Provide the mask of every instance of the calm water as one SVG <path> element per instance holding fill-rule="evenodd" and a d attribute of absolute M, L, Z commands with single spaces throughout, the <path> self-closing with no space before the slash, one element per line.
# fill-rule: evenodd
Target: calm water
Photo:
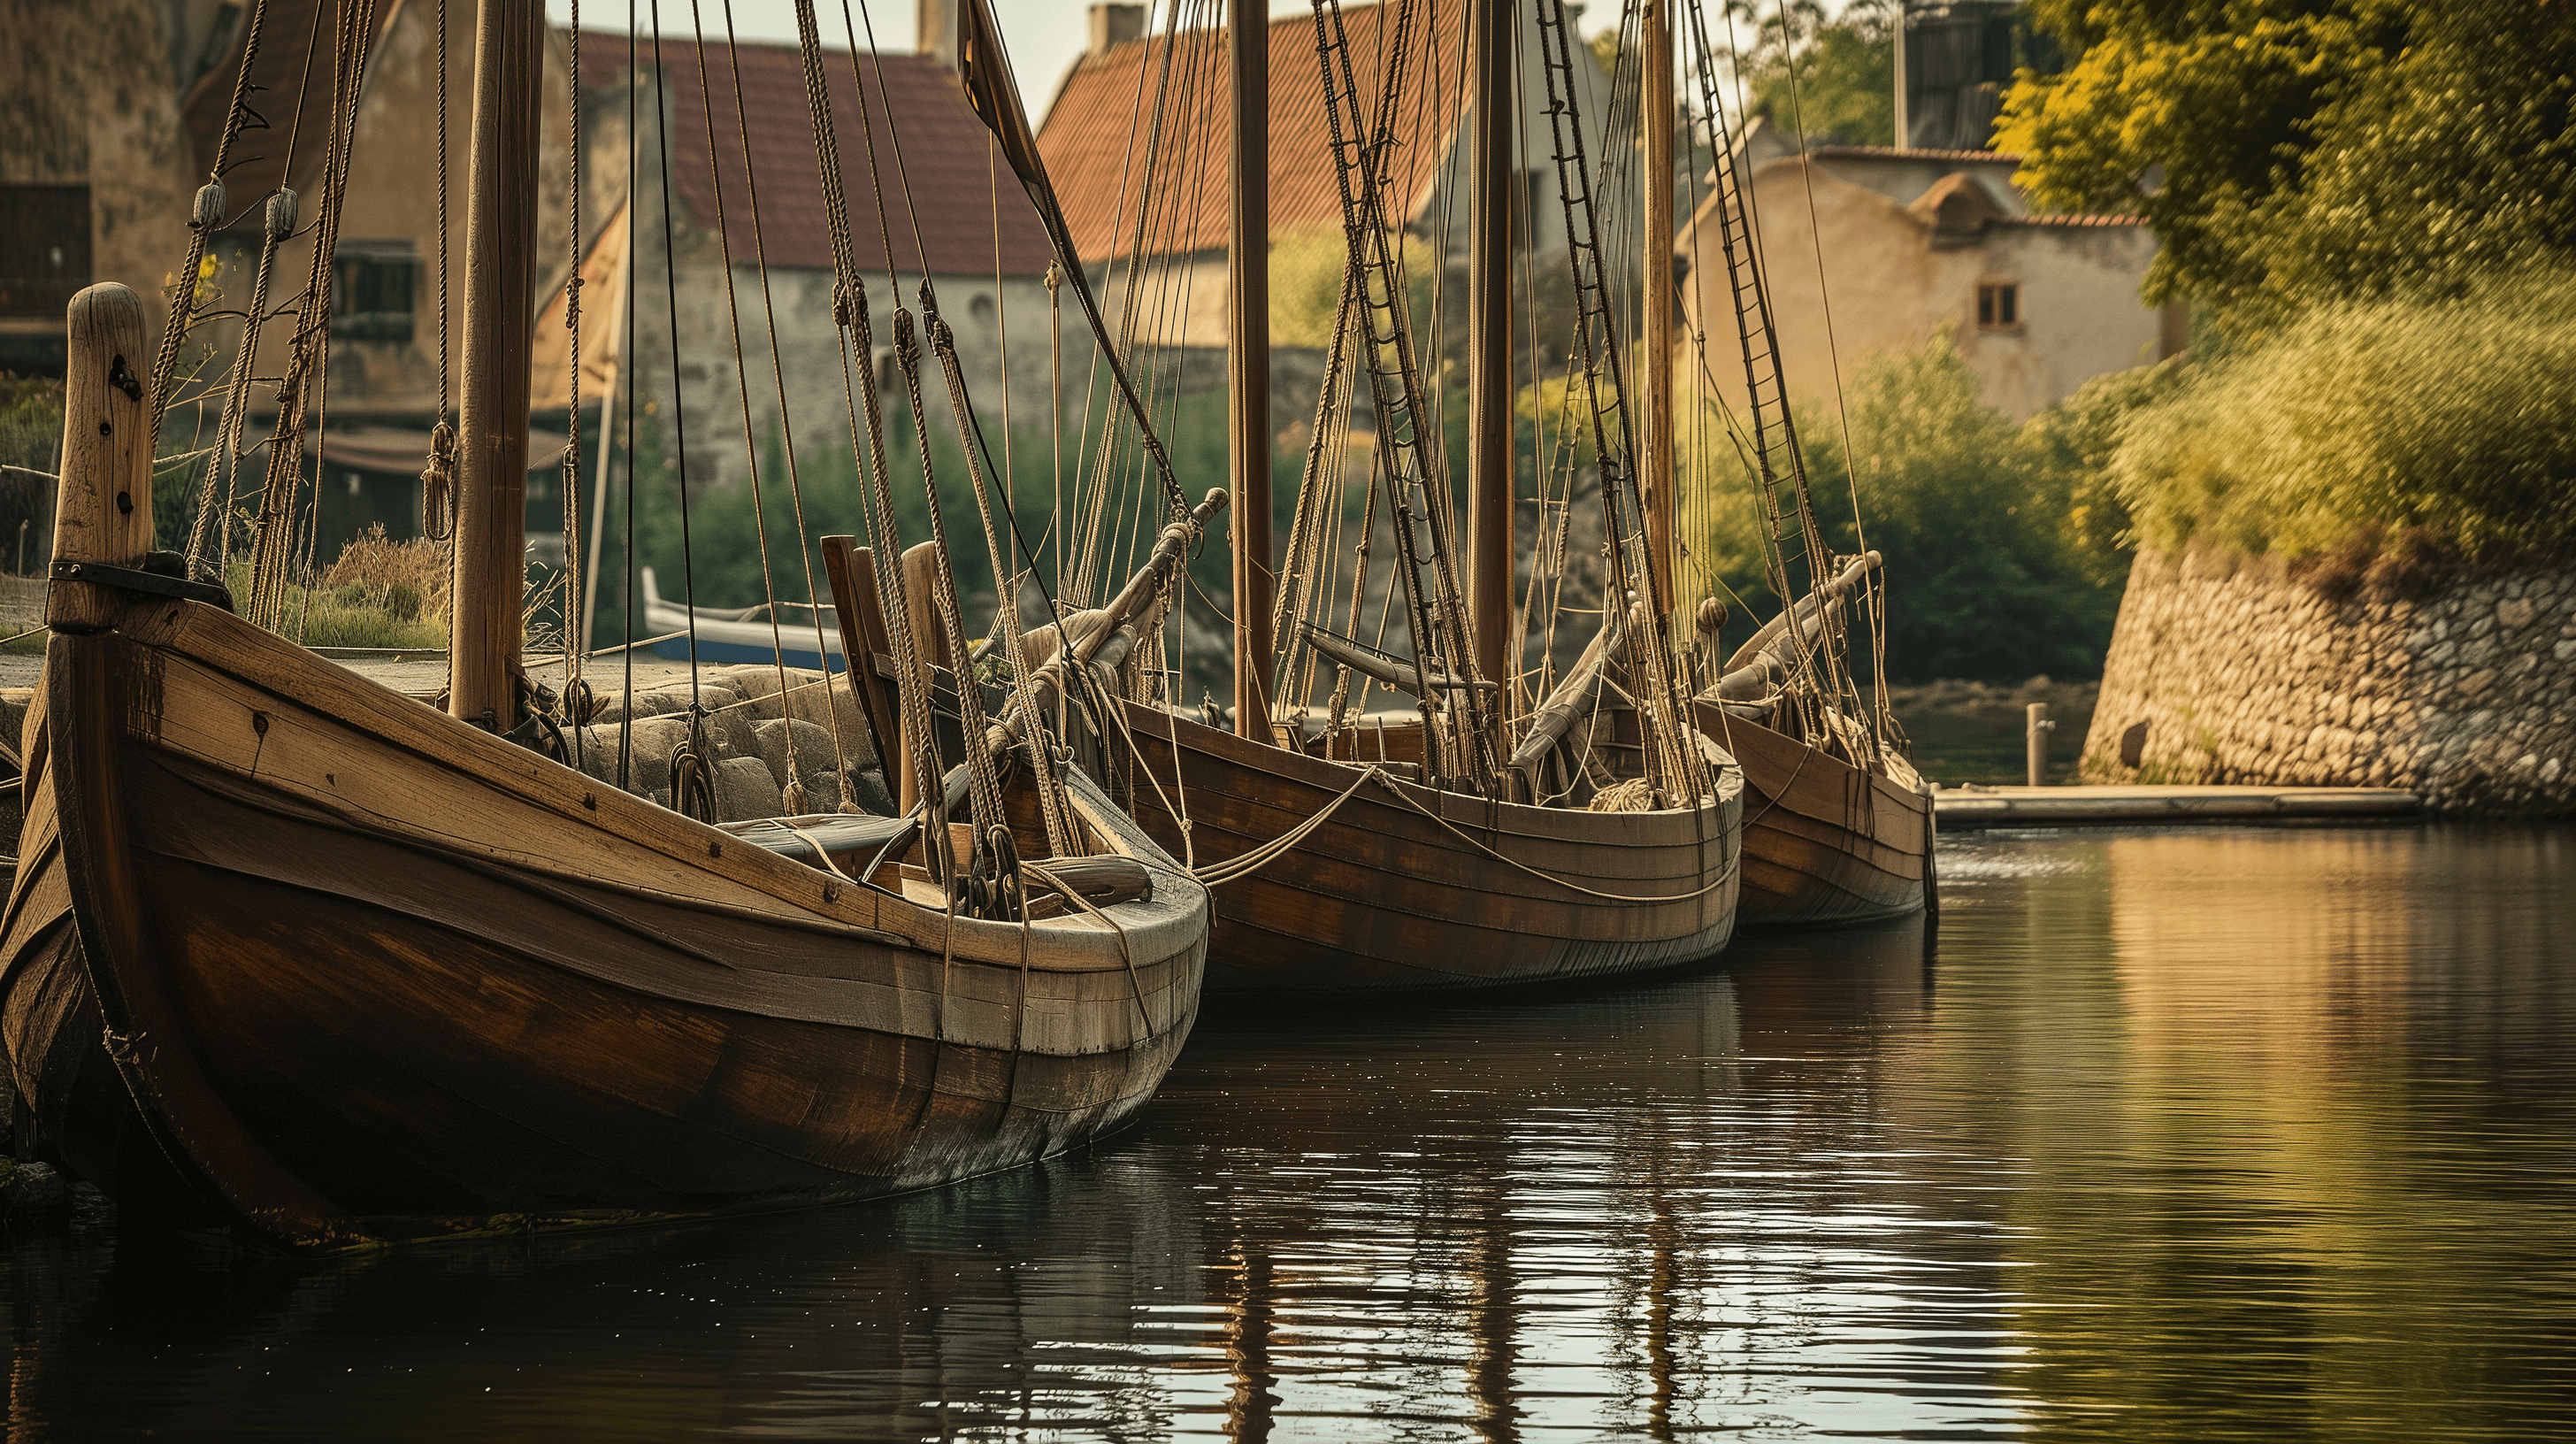
<path fill-rule="evenodd" d="M 1945 918 L 1934 950 L 1918 925 L 1753 939 L 1694 975 L 1422 1012 L 1374 1004 L 1209 1021 L 1142 1126 L 1088 1155 L 906 1202 L 681 1233 L 297 1269 L 157 1251 L 92 1218 L 69 1238 L 11 1239 L 1 1284 L 13 1348 L 6 1411 L 13 1439 L 1065 1437 L 1471 1440 L 1604 1437 L 2529 1438 L 2576 1432 L 2576 1069 L 2568 1042 L 2576 949 L 2559 926 L 2576 894 L 2576 831 L 2428 829 L 1945 838 Z"/>

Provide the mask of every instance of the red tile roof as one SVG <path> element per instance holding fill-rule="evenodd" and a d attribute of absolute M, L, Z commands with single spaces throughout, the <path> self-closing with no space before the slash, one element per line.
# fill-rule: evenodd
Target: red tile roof
<path fill-rule="evenodd" d="M 1227 243 L 1228 157 L 1231 127 L 1225 36 L 1219 29 L 1154 34 L 1078 60 L 1049 110 L 1038 137 L 1081 259 L 1093 263 L 1134 249 L 1141 195 L 1154 198 L 1146 219 L 1148 252 L 1177 253 L 1221 248 Z M 1269 225 L 1273 236 L 1340 226 L 1341 215 L 1311 14 L 1276 19 L 1270 26 Z M 1396 136 L 1393 199 L 1409 219 L 1428 198 L 1465 104 L 1462 0 L 1433 0 L 1420 7 L 1408 54 Z M 1343 10 L 1354 78 L 1364 103 L 1373 105 L 1395 33 L 1395 8 L 1377 3 Z M 1149 149 L 1155 156 L 1153 176 L 1141 174 Z M 1157 143 L 1151 126 L 1159 108 L 1163 130 Z"/>
<path fill-rule="evenodd" d="M 930 57 L 907 54 L 859 55 L 857 69 L 865 92 L 867 123 L 864 127 L 848 52 L 833 51 L 825 65 L 857 265 L 866 270 L 919 270 L 924 249 L 939 274 L 993 274 L 1032 276 L 1046 271 L 1051 252 L 1038 218 L 1007 164 L 987 150 L 988 133 L 968 107 L 952 72 Z M 711 88 L 715 147 L 728 235 L 737 264 L 753 261 L 754 236 L 743 166 L 745 129 L 759 188 L 761 238 L 770 265 L 829 269 L 832 261 L 827 219 L 798 50 L 788 45 L 706 45 L 702 88 L 698 46 L 666 37 L 660 48 L 672 114 L 672 184 L 694 217 L 712 227 L 718 207 L 709 161 L 707 88 Z M 587 32 L 583 48 L 585 87 L 617 87 L 627 59 L 623 32 Z M 869 162 L 868 127 L 885 191 L 885 228 L 892 234 L 894 265 L 888 267 Z M 735 114 L 734 69 L 738 62 L 743 98 L 741 128 Z M 652 65 L 649 41 L 639 42 L 638 63 Z"/>

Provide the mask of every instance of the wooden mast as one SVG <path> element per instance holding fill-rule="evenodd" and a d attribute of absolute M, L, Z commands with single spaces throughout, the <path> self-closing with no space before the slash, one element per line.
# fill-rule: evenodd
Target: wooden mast
<path fill-rule="evenodd" d="M 1644 392 L 1640 418 L 1640 464 L 1653 608 L 1668 618 L 1676 605 L 1674 381 L 1673 198 L 1675 86 L 1669 0 L 1644 0 L 1641 19 L 1641 123 L 1644 152 L 1644 202 L 1641 280 L 1643 296 Z"/>
<path fill-rule="evenodd" d="M 1512 322 L 1513 84 L 1511 0 L 1472 0 L 1469 67 L 1475 84 L 1471 108 L 1470 371 L 1470 591 L 1475 670 L 1480 677 L 1499 683 L 1497 715 L 1509 715 L 1516 650 L 1512 619 L 1514 545 Z"/>
<path fill-rule="evenodd" d="M 1234 700 L 1236 733 L 1266 746 L 1273 741 L 1267 708 L 1273 647 L 1273 554 L 1267 285 L 1268 17 L 1261 0 L 1234 0 L 1229 16 L 1233 111 L 1229 245 L 1229 458 L 1233 500 Z"/>
<path fill-rule="evenodd" d="M 516 723 L 524 576 L 524 535 L 540 86 L 544 15 L 539 0 L 481 0 L 478 14 L 469 178 L 454 591 L 450 639 L 450 714 L 505 730 Z"/>

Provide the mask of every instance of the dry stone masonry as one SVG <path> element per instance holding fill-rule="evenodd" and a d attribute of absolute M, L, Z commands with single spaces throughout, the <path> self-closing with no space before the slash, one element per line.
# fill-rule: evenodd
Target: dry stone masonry
<path fill-rule="evenodd" d="M 2083 781 L 2387 786 L 2414 790 L 2435 814 L 2538 817 L 2576 814 L 2576 571 L 2531 567 L 2463 576 L 2414 599 L 2327 596 L 2292 575 L 2277 559 L 2194 551 L 2180 556 L 2141 552 L 2128 584 L 2084 752 Z"/>

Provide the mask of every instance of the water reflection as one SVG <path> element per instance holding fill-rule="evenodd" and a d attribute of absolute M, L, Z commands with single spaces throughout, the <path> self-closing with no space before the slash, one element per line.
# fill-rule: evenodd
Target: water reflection
<path fill-rule="evenodd" d="M 2559 832 L 2432 830 L 2037 836 L 1944 840 L 1945 914 L 1935 956 L 1917 924 L 1747 940 L 1715 968 L 1676 978 L 1426 1010 L 1375 1003 L 1211 1017 L 1142 1126 L 1095 1152 L 910 1201 L 679 1233 L 400 1257 L 314 1270 L 167 1254 L 94 1221 L 69 1240 L 13 1238 L 1 1283 L 12 1337 L 9 1437 L 405 1438 L 970 1437 L 1519 1439 L 1740 1432 L 1763 1436 L 2506 1435 L 2570 1421 L 2566 1184 L 2576 1163 L 2564 1030 L 2571 947 L 2551 925 L 2576 863 Z"/>

